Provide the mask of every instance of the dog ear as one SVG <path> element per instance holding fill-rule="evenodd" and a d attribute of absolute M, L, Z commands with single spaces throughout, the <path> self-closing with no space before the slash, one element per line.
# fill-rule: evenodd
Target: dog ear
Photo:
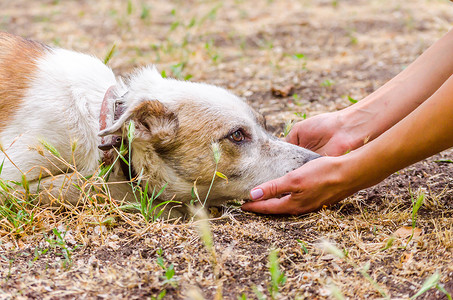
<path fill-rule="evenodd" d="M 100 136 L 113 135 L 123 135 L 122 129 L 128 120 L 132 120 L 135 125 L 134 139 L 140 141 L 149 143 L 149 142 L 163 145 L 171 141 L 178 129 L 179 125 L 177 117 L 173 112 L 169 111 L 167 107 L 158 100 L 143 100 L 135 107 L 127 109 L 125 113 L 111 127 L 104 130 L 99 133 Z"/>
<path fill-rule="evenodd" d="M 155 100 L 148 100 L 142 102 L 131 111 L 131 120 L 133 120 L 135 125 L 135 131 L 134 138 L 138 141 L 150 142 L 154 144 L 163 145 L 171 141 L 176 134 L 179 125 L 177 116 L 172 112 L 168 110 L 168 108 L 159 101 Z"/>

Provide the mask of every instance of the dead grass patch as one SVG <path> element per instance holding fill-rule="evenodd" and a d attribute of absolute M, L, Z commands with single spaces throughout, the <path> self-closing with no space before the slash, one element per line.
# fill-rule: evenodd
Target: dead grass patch
<path fill-rule="evenodd" d="M 338 290 L 346 299 L 382 298 L 382 294 L 361 272 L 367 267 L 366 273 L 391 298 L 409 298 L 420 289 L 425 279 L 438 272 L 439 281 L 449 293 L 453 293 L 453 180 L 453 164 L 438 159 L 451 159 L 451 150 L 394 174 L 378 186 L 362 191 L 329 209 L 299 217 L 261 216 L 242 212 L 233 206 L 209 221 L 212 234 L 212 250 L 202 241 L 195 222 L 166 221 L 146 222 L 141 215 L 120 210 L 120 203 L 110 200 L 95 179 L 81 182 L 82 189 L 87 191 L 79 206 L 57 210 L 24 202 L 17 204 L 15 218 L 0 217 L 0 298 L 112 298 L 153 298 L 177 299 L 202 297 L 212 299 L 221 292 L 224 299 L 254 299 L 261 293 L 270 298 L 271 276 L 269 269 L 269 250 L 278 249 L 278 267 L 287 280 L 273 294 L 276 299 L 334 298 Z M 270 129 L 279 135 L 287 121 L 343 108 L 351 104 L 350 98 L 359 100 L 391 78 L 452 26 L 453 10 L 448 1 L 371 1 L 163 1 L 150 3 L 143 1 L 31 1 L 18 0 L 1 2 L 0 29 L 59 46 L 90 53 L 104 59 L 115 44 L 115 50 L 108 64 L 120 75 L 139 65 L 154 63 L 169 76 L 218 84 L 233 90 L 266 115 Z M 421 194 L 425 193 L 425 202 L 418 212 L 416 227 L 422 231 L 417 239 L 393 236 L 403 226 L 412 226 L 412 198 Z M 325 251 L 320 245 L 327 239 L 348 258 L 340 258 Z M 447 299 L 438 289 L 431 289 L 419 299 Z M 272 94 L 272 88 L 288 87 L 293 92 L 277 97 Z M 19 201 L 25 195 L 17 191 L 13 193 Z M 213 268 L 213 250 L 217 261 Z"/>

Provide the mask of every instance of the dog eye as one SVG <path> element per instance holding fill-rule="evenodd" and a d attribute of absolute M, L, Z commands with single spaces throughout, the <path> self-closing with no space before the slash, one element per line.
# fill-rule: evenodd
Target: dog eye
<path fill-rule="evenodd" d="M 238 130 L 230 134 L 228 138 L 232 141 L 236 143 L 239 143 L 244 141 L 245 139 L 245 137 L 242 131 L 243 130 Z"/>

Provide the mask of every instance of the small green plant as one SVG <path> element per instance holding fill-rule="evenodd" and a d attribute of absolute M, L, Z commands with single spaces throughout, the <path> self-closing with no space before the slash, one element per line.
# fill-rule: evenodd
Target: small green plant
<path fill-rule="evenodd" d="M 216 49 L 215 50 L 213 39 L 209 39 L 205 44 L 205 48 L 208 55 L 211 59 L 214 64 L 218 64 L 220 56 Z"/>
<path fill-rule="evenodd" d="M 404 249 L 408 246 L 414 235 L 416 227 L 416 223 L 418 210 L 419 210 L 423 203 L 425 195 L 423 193 L 421 193 L 416 200 L 415 200 L 411 194 L 412 206 L 412 222 L 411 226 L 412 228 L 412 232 L 408 240 Z"/>
<path fill-rule="evenodd" d="M 334 82 L 328 79 L 325 79 L 320 85 L 323 87 L 331 88 L 333 86 Z"/>
<path fill-rule="evenodd" d="M 46 248 L 46 249 L 35 248 L 34 251 L 34 256 L 32 260 L 32 263 L 36 262 L 39 258 L 40 256 L 45 255 L 48 251 L 50 249 Z"/>
<path fill-rule="evenodd" d="M 392 246 L 394 242 L 395 238 L 396 237 L 392 236 L 387 240 L 386 245 L 379 251 L 384 251 L 392 247 Z"/>
<path fill-rule="evenodd" d="M 144 218 L 146 222 L 154 222 L 160 218 L 166 205 L 172 203 L 181 203 L 172 199 L 156 204 L 157 199 L 164 191 L 167 186 L 167 182 L 158 192 L 154 186 L 150 196 L 149 191 L 149 181 L 145 182 L 142 186 L 142 171 L 138 176 L 137 182 L 131 182 L 129 183 L 136 201 L 136 203 L 128 204 L 120 206 L 119 208 L 125 210 L 129 210 L 131 209 L 138 210 Z M 128 126 L 127 134 L 128 144 L 128 149 L 122 142 L 120 149 L 117 153 L 119 158 L 123 160 L 128 165 L 128 169 L 131 179 L 132 177 L 131 160 L 131 155 L 127 155 L 128 159 L 125 158 L 125 156 L 131 148 L 135 132 L 135 123 L 131 120 Z M 110 172 L 111 168 L 107 171 L 102 172 Z"/>
<path fill-rule="evenodd" d="M 139 211 L 144 218 L 146 222 L 154 222 L 158 220 L 161 216 L 164 211 L 164 206 L 170 203 L 180 203 L 175 201 L 171 200 L 161 202 L 156 205 L 156 199 L 160 196 L 167 186 L 166 183 L 156 194 L 156 188 L 154 187 L 151 195 L 148 194 L 149 186 L 149 182 L 146 182 L 143 190 L 140 185 L 133 186 L 134 194 L 138 193 L 141 199 L 136 199 L 137 203 L 126 205 L 119 207 L 122 209 L 134 209 Z"/>
<path fill-rule="evenodd" d="M 0 221 L 2 221 L 0 227 L 4 228 L 15 235 L 19 236 L 23 235 L 28 231 L 34 231 L 35 216 L 34 209 L 37 207 L 32 203 L 34 199 L 29 192 L 27 183 L 12 182 L 6 181 L 0 178 L 0 196 L 3 199 L 0 205 Z M 18 187 L 22 187 L 26 191 L 23 193 L 19 193 L 19 191 L 15 191 Z M 27 181 L 24 178 L 23 181 Z"/>
<path fill-rule="evenodd" d="M 296 240 L 305 254 L 308 254 L 309 253 L 307 247 L 306 243 L 299 239 Z"/>
<path fill-rule="evenodd" d="M 347 97 L 349 101 L 353 104 L 357 103 L 359 101 L 355 99 L 348 95 Z"/>
<path fill-rule="evenodd" d="M 328 241 L 324 241 L 321 245 L 322 249 L 339 258 L 350 264 L 356 270 L 367 280 L 371 283 L 376 290 L 380 293 L 382 297 L 386 299 L 390 299 L 390 298 L 383 289 L 368 273 L 370 266 L 369 262 L 364 265 L 365 266 L 360 267 L 352 260 L 348 256 L 349 253 L 346 249 L 342 250 L 339 249 Z"/>
<path fill-rule="evenodd" d="M 186 64 L 185 62 L 181 62 L 170 66 L 171 71 L 174 77 L 178 79 L 188 80 L 193 77 L 192 76 L 191 74 L 184 75 L 183 72 L 184 68 L 185 68 Z M 165 78 L 166 76 L 165 72 L 164 74 L 160 74 Z"/>
<path fill-rule="evenodd" d="M 190 21 L 187 25 L 187 27 L 186 25 L 187 29 L 189 29 L 195 26 L 196 24 L 196 18 L 194 17 L 192 17 Z"/>
<path fill-rule="evenodd" d="M 416 200 L 412 197 L 411 196 L 413 206 L 412 211 L 412 228 L 415 229 L 416 225 L 417 215 L 418 211 L 422 205 L 425 197 L 424 193 L 423 193 L 418 196 L 417 200 Z"/>
<path fill-rule="evenodd" d="M 297 60 L 304 59 L 305 59 L 305 55 L 301 53 L 296 53 L 298 54 L 295 54 L 291 57 L 294 57 L 292 58 Z"/>
<path fill-rule="evenodd" d="M 174 287 L 178 286 L 177 285 L 177 281 L 175 277 L 174 278 L 175 272 L 174 265 L 172 264 L 168 265 L 164 262 L 163 255 L 163 251 L 160 247 L 157 251 L 158 256 L 157 260 L 157 264 L 163 269 L 164 273 L 162 277 L 163 281 L 163 284 L 169 284 Z"/>
<path fill-rule="evenodd" d="M 358 44 L 358 40 L 356 30 L 354 29 L 349 29 L 348 34 L 350 40 L 350 44 L 352 45 L 356 45 Z"/>
<path fill-rule="evenodd" d="M 128 0 L 127 5 L 127 15 L 131 15 L 133 11 L 133 5 L 132 0 Z"/>
<path fill-rule="evenodd" d="M 167 292 L 166 289 L 162 290 L 157 296 L 158 297 L 151 296 L 151 299 L 154 300 L 162 300 L 165 296 Z"/>
<path fill-rule="evenodd" d="M 199 19 L 198 26 L 200 26 L 205 23 L 208 19 L 213 20 L 216 18 L 218 10 L 223 6 L 223 3 L 219 3 L 210 10 L 207 14 L 203 16 Z"/>
<path fill-rule="evenodd" d="M 48 236 L 44 234 L 45 239 L 49 244 L 50 247 L 54 249 L 56 255 L 63 257 L 63 261 L 62 265 L 64 269 L 69 269 L 72 265 L 72 259 L 73 251 L 77 249 L 80 245 L 75 245 L 74 249 L 70 247 L 66 244 L 65 238 L 67 231 L 59 232 L 57 228 L 52 229 L 53 236 Z"/>
<path fill-rule="evenodd" d="M 216 177 L 218 177 L 224 179 L 228 184 L 228 179 L 226 175 L 225 175 L 219 171 L 218 170 L 218 166 L 221 156 L 221 151 L 219 143 L 215 142 L 211 143 L 211 148 L 213 152 L 213 156 L 215 164 L 215 167 L 212 179 L 204 200 L 205 201 L 201 201 L 196 184 L 195 180 L 194 185 L 191 192 L 192 194 L 192 199 L 191 204 L 193 205 L 195 201 L 197 201 L 201 204 L 201 208 L 199 209 L 203 209 L 205 206 L 213 185 Z M 195 216 L 198 213 L 194 213 Z"/>
<path fill-rule="evenodd" d="M 140 19 L 144 20 L 148 19 L 148 18 L 150 14 L 150 6 L 146 4 L 143 3 L 142 6 L 140 17 Z"/>
<path fill-rule="evenodd" d="M 283 133 L 283 136 L 286 137 L 290 132 L 295 123 L 294 120 L 289 120 L 285 122 Z"/>
<path fill-rule="evenodd" d="M 304 121 L 307 117 L 306 113 L 297 112 L 295 113 L 294 113 L 297 117 L 302 118 Z"/>
<path fill-rule="evenodd" d="M 301 106 L 302 104 L 300 101 L 300 96 L 296 93 L 295 92 L 292 96 L 293 100 L 296 105 Z"/>
<path fill-rule="evenodd" d="M 440 282 L 440 274 L 439 272 L 435 272 L 434 274 L 427 279 L 425 281 L 419 291 L 409 299 L 415 299 L 424 293 L 433 288 L 437 288 L 440 291 L 445 294 L 448 300 L 452 300 L 452 298 L 451 294 L 446 291 L 446 290 Z"/>
<path fill-rule="evenodd" d="M 182 23 L 178 20 L 176 20 L 171 23 L 169 31 L 171 32 L 178 28 L 181 24 Z M 174 17 L 176 17 L 176 9 L 172 9 L 171 11 L 171 15 Z"/>
<path fill-rule="evenodd" d="M 269 292 L 270 294 L 272 299 L 276 299 L 279 294 L 279 288 L 285 284 L 287 279 L 283 272 L 280 269 L 280 267 L 278 259 L 278 250 L 272 248 L 269 254 L 269 271 L 271 275 L 271 284 L 269 288 Z"/>
<path fill-rule="evenodd" d="M 299 66 L 302 70 L 307 70 L 307 59 L 305 55 L 301 53 L 295 53 L 297 54 L 293 54 L 291 57 L 298 62 Z"/>
<path fill-rule="evenodd" d="M 6 277 L 5 276 L 5 281 L 7 281 L 11 278 L 12 272 L 12 266 L 14 262 L 14 259 L 10 259 L 3 255 L 0 255 L 0 257 L 8 263 L 8 273 Z"/>

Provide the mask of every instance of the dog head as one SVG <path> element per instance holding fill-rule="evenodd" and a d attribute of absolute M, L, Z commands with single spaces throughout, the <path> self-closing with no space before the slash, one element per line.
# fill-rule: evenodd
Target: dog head
<path fill-rule="evenodd" d="M 144 68 L 131 77 L 126 84 L 128 92 L 125 97 L 127 108 L 121 118 L 110 127 L 100 133 L 101 135 L 118 134 L 126 136 L 128 125 L 133 120 L 134 137 L 131 142 L 132 162 L 137 172 L 153 186 L 160 187 L 169 184 L 160 198 L 167 199 L 173 198 L 187 203 L 191 200 L 194 184 L 201 199 L 206 196 L 214 178 L 209 197 L 210 204 L 232 199 L 247 198 L 251 188 L 266 181 L 279 177 L 313 159 L 320 156 L 308 150 L 282 141 L 268 134 L 265 129 L 264 118 L 242 100 L 224 89 L 210 85 L 162 78 L 154 68 Z M 225 175 L 228 180 L 215 177 L 216 171 Z"/>

